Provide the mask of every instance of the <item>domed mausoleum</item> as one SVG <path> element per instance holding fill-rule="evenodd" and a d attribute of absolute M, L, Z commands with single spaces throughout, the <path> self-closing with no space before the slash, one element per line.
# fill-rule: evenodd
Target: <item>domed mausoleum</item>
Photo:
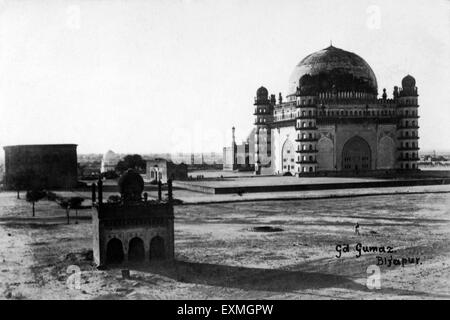
<path fill-rule="evenodd" d="M 409 74 L 402 79 L 400 87 L 393 87 L 392 98 L 388 98 L 385 88 L 379 96 L 377 79 L 370 65 L 358 55 L 335 47 L 330 46 L 307 56 L 296 65 L 289 79 L 285 100 L 280 92 L 277 100 L 274 94 L 269 95 L 269 90 L 262 86 L 257 90 L 254 102 L 255 128 L 255 174 L 266 174 L 314 175 L 321 172 L 331 172 L 342 171 L 353 173 L 381 170 L 417 170 L 418 152 L 418 94 L 415 79 Z"/>
<path fill-rule="evenodd" d="M 115 169 L 117 165 L 120 160 L 120 156 L 113 152 L 114 151 L 108 150 L 103 156 L 101 163 L 101 170 L 100 170 L 102 173 L 110 171 L 115 171 Z"/>

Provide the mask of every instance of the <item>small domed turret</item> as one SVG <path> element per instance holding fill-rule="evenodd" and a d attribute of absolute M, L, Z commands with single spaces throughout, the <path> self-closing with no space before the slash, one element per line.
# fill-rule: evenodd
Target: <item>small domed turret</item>
<path fill-rule="evenodd" d="M 415 78 L 410 75 L 406 75 L 402 80 L 402 87 L 405 88 L 414 88 L 416 84 Z"/>
<path fill-rule="evenodd" d="M 406 75 L 402 80 L 402 90 L 400 96 L 418 96 L 418 95 L 415 78 L 410 75 Z"/>
<path fill-rule="evenodd" d="M 257 90 L 256 95 L 258 100 L 267 100 L 268 98 L 268 90 L 264 87 L 262 86 Z"/>
<path fill-rule="evenodd" d="M 256 92 L 255 105 L 263 105 L 268 103 L 269 101 L 269 95 L 268 91 L 265 87 L 261 86 Z"/>
<path fill-rule="evenodd" d="M 118 183 L 120 192 L 124 201 L 137 201 L 141 200 L 141 195 L 144 189 L 144 181 L 139 173 L 132 169 L 128 169 L 119 179 Z"/>
<path fill-rule="evenodd" d="M 395 100 L 396 99 L 397 99 L 399 95 L 399 91 L 398 86 L 394 86 L 393 96 Z"/>

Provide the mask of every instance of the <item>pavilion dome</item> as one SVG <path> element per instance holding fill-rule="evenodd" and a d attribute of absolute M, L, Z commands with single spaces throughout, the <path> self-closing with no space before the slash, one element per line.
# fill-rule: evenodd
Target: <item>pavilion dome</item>
<path fill-rule="evenodd" d="M 260 89 L 259 87 L 256 93 L 257 98 L 262 99 L 268 99 L 268 91 L 265 87 L 261 86 Z"/>
<path fill-rule="evenodd" d="M 414 88 L 416 86 L 416 82 L 415 78 L 410 75 L 406 75 L 402 80 L 402 87 L 405 88 Z"/>

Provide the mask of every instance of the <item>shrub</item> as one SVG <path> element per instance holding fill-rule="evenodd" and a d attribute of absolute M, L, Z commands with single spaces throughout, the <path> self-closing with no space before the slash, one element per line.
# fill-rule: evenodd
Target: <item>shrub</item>
<path fill-rule="evenodd" d="M 112 195 L 108 197 L 107 202 L 110 203 L 117 203 L 121 202 L 121 197 L 118 195 Z"/>

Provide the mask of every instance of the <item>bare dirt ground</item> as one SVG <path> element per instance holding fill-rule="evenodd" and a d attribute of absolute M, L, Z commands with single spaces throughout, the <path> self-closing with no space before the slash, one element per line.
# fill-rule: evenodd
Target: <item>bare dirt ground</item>
<path fill-rule="evenodd" d="M 175 211 L 176 261 L 172 264 L 162 263 L 143 266 L 130 266 L 131 279 L 121 279 L 121 268 L 99 271 L 92 263 L 92 246 L 90 210 L 79 211 L 78 225 L 73 211 L 70 225 L 66 224 L 65 211 L 55 203 L 43 200 L 36 204 L 36 217 L 31 217 L 31 205 L 24 200 L 16 200 L 16 193 L 2 192 L 0 196 L 0 299 L 258 299 L 450 299 L 450 193 L 381 196 L 335 199 L 245 202 L 176 206 Z M 376 256 L 391 257 L 420 258 L 419 263 L 402 266 L 380 266 L 380 289 L 369 290 L 366 285 L 368 277 L 367 266 L 378 264 Z M 396 253 L 364 253 L 357 259 L 356 243 L 366 246 L 393 246 Z M 282 232 L 256 232 L 251 229 L 260 226 L 280 227 Z M 350 252 L 342 254 L 342 258 L 336 258 L 338 244 L 349 244 Z M 361 225 L 359 236 L 353 232 L 356 221 Z M 69 278 L 71 270 L 81 271 Z"/>

